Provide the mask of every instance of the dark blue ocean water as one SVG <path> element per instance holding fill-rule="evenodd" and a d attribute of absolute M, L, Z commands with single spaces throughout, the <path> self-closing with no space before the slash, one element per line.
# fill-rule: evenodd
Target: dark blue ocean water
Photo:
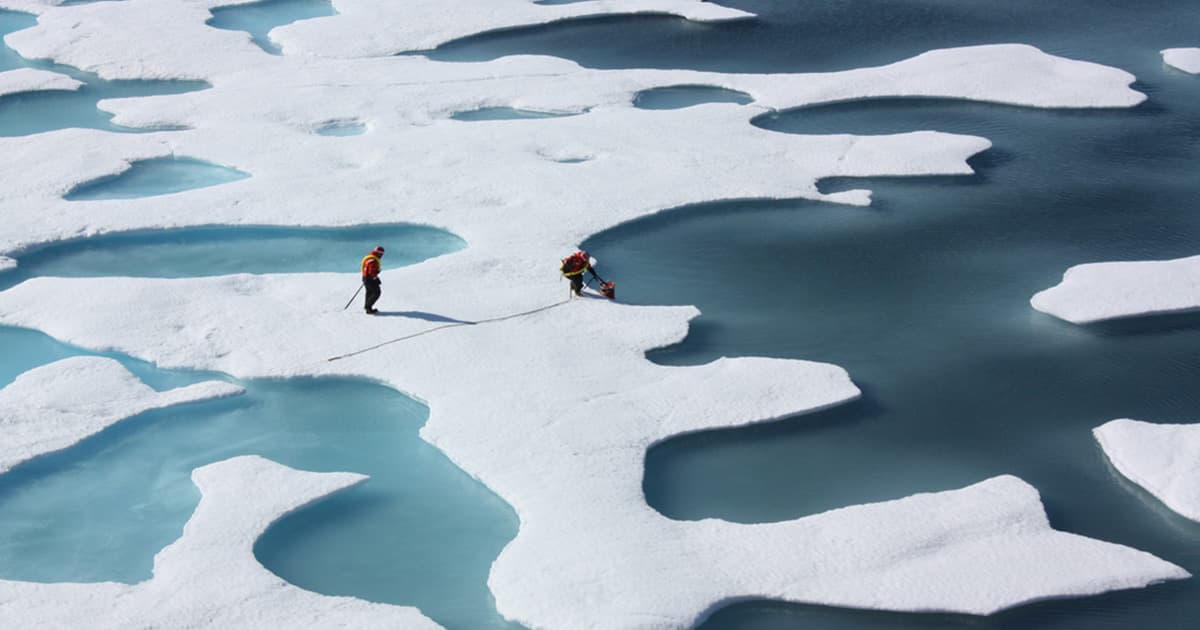
<path fill-rule="evenodd" d="M 1031 310 L 1029 296 L 1056 283 L 1067 266 L 1084 262 L 1176 257 L 1200 253 L 1200 79 L 1163 66 L 1158 50 L 1200 41 L 1200 2 L 1026 2 L 991 4 L 952 2 L 740 2 L 764 18 L 741 24 L 696 27 L 676 20 L 610 20 L 479 38 L 434 54 L 465 58 L 524 51 L 562 55 L 594 67 L 658 66 L 735 71 L 833 70 L 890 62 L 936 47 L 1003 42 L 1030 43 L 1057 54 L 1115 65 L 1134 73 L 1151 100 L 1133 111 L 1047 111 L 931 100 L 891 100 L 810 108 L 757 119 L 754 124 L 783 133 L 887 133 L 930 129 L 986 136 L 996 145 L 972 161 L 979 174 L 971 177 L 826 181 L 823 190 L 872 187 L 877 201 L 868 209 L 803 202 L 730 202 L 683 209 L 613 230 L 586 243 L 618 285 L 623 302 L 698 305 L 703 312 L 685 343 L 650 355 L 663 364 L 691 364 L 726 355 L 764 355 L 829 361 L 844 366 L 865 392 L 860 402 L 770 426 L 704 433 L 668 441 L 649 452 L 644 485 L 648 501 L 664 514 L 681 519 L 712 517 L 751 522 L 786 519 L 851 504 L 959 487 L 1002 472 L 1018 475 L 1040 489 L 1054 527 L 1143 549 L 1200 574 L 1200 525 L 1174 514 L 1111 470 L 1089 433 L 1094 426 L 1125 416 L 1161 422 L 1200 422 L 1200 314 L 1077 327 Z M 1190 580 L 1137 591 L 1026 606 L 988 618 L 875 613 L 763 602 L 741 603 L 716 613 L 704 628 L 1200 628 L 1200 585 Z"/>
<path fill-rule="evenodd" d="M 870 209 L 794 202 L 734 201 L 682 209 L 601 234 L 587 243 L 627 303 L 699 305 L 703 312 L 683 344 L 652 353 L 655 362 L 690 365 L 724 355 L 764 355 L 830 361 L 846 367 L 865 393 L 859 402 L 768 426 L 698 434 L 668 441 L 648 453 L 644 486 L 649 504 L 673 518 L 771 522 L 850 504 L 958 487 L 1001 473 L 1017 474 L 1041 490 L 1052 523 L 1060 529 L 1137 547 L 1200 574 L 1200 525 L 1177 516 L 1112 471 L 1090 437 L 1091 428 L 1121 415 L 1161 422 L 1200 422 L 1200 316 L 1171 316 L 1080 328 L 1031 310 L 1029 296 L 1055 283 L 1069 265 L 1092 261 L 1175 257 L 1200 253 L 1200 148 L 1200 78 L 1163 67 L 1158 49 L 1200 45 L 1200 2 L 1036 2 L 744 0 L 725 3 L 761 14 L 756 20 L 708 26 L 665 17 L 598 19 L 469 38 L 429 54 L 437 59 L 470 60 L 519 53 L 555 54 L 595 68 L 658 67 L 748 72 L 823 71 L 889 63 L 933 48 L 999 42 L 1031 43 L 1053 53 L 1115 65 L 1134 73 L 1150 102 L 1133 110 L 1055 112 L 938 101 L 882 101 L 814 108 L 760 118 L 754 124 L 783 133 L 880 133 L 932 129 L 987 136 L 996 146 L 971 161 L 979 173 L 972 177 L 823 181 L 824 190 L 870 186 L 877 198 Z M 19 504 L 43 524 L 0 538 L 8 573 L 38 579 L 141 579 L 154 550 L 178 532 L 193 500 L 180 476 L 187 467 L 238 452 L 262 452 L 298 467 L 370 471 L 379 481 L 298 513 L 273 528 L 256 549 L 265 564 L 291 582 L 313 590 L 417 605 L 449 628 L 503 627 L 483 586 L 488 564 L 516 530 L 512 511 L 415 437 L 424 409 L 391 391 L 357 382 L 250 383 L 247 397 L 152 414 L 0 480 L 0 510 Z M 1031 605 L 990 617 L 890 614 L 751 601 L 716 612 L 705 629 L 821 628 L 1188 629 L 1200 626 L 1200 585 L 1190 580 L 1123 593 Z M 129 525 L 125 499 L 81 516 L 75 497 L 123 482 L 160 478 L 176 491 L 163 493 L 170 515 Z M 32 333 L 0 328 L 6 360 L 0 362 L 0 384 L 34 365 L 79 352 Z M 72 540 L 78 518 L 111 519 L 114 528 L 155 525 L 114 548 Z M 0 134 L 31 133 L 62 122 L 5 114 L 10 99 L 0 99 Z M 122 359 L 157 388 L 193 379 Z M 159 463 L 151 472 L 124 468 L 128 457 Z M 25 63 L 0 48 L 0 70 Z M 345 420 L 348 435 L 328 434 L 330 418 Z M 2 31 L 26 17 L 0 11 Z M 289 442 L 326 444 L 316 451 L 293 450 Z M 48 529 L 63 540 L 49 544 L 33 533 Z M 397 482 L 388 499 L 371 494 Z M 94 99 L 78 111 L 95 117 Z"/>

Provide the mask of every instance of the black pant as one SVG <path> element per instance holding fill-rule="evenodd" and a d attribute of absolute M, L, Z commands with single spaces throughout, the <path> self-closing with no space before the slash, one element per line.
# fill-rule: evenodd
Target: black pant
<path fill-rule="evenodd" d="M 571 290 L 574 294 L 579 295 L 581 292 L 583 285 L 583 273 L 582 273 L 569 277 Z"/>
<path fill-rule="evenodd" d="M 381 281 L 377 278 L 363 277 L 363 283 L 366 289 L 365 298 L 365 310 L 372 310 L 376 302 L 380 297 L 382 292 L 381 287 Z"/>

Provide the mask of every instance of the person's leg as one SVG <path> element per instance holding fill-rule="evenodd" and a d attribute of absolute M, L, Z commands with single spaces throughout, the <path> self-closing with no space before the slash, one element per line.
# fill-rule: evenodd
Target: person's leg
<path fill-rule="evenodd" d="M 377 279 L 368 278 L 364 279 L 366 291 L 364 307 L 367 312 L 374 312 L 374 305 L 381 295 L 381 282 Z"/>
<path fill-rule="evenodd" d="M 583 274 L 579 274 L 570 277 L 571 287 L 572 293 L 576 295 L 580 295 L 582 290 L 583 282 Z"/>

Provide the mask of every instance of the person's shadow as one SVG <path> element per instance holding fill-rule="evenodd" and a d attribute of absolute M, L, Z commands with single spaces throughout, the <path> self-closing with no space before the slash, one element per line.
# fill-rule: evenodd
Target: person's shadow
<path fill-rule="evenodd" d="M 378 317 L 405 317 L 424 320 L 434 322 L 445 323 L 472 324 L 476 322 L 461 320 L 436 314 L 418 311 L 385 311 L 381 310 L 375 315 Z"/>

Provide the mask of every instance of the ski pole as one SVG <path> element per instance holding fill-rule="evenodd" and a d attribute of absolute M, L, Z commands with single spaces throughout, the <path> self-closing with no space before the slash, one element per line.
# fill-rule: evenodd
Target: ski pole
<path fill-rule="evenodd" d="M 360 286 L 358 287 L 353 295 L 344 307 L 343 310 L 346 310 L 349 306 L 354 300 L 365 285 L 365 283 L 360 283 Z"/>

